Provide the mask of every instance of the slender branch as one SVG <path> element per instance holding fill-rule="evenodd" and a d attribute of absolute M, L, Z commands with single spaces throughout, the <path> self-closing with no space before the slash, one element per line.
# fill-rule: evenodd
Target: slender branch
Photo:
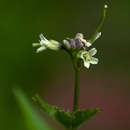
<path fill-rule="evenodd" d="M 93 42 L 96 36 L 100 31 L 104 23 L 105 17 L 106 19 L 106 14 L 108 6 L 106 5 L 104 5 L 103 12 L 101 19 L 98 26 L 97 27 L 96 31 L 94 33 L 91 37 L 90 40 L 87 40 L 91 43 L 93 43 Z"/>

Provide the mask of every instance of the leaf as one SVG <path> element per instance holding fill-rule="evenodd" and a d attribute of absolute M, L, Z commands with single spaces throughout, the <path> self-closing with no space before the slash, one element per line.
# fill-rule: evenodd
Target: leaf
<path fill-rule="evenodd" d="M 14 94 L 18 103 L 19 103 L 21 109 L 24 115 L 27 127 L 28 130 L 50 130 L 50 127 L 49 129 L 46 123 L 45 123 L 41 117 L 37 114 L 32 105 L 29 101 L 24 93 L 19 89 L 13 89 Z"/>
<path fill-rule="evenodd" d="M 71 127 L 72 123 L 72 116 L 70 112 L 66 112 L 62 109 L 58 107 L 50 105 L 46 103 L 42 100 L 41 99 L 41 98 L 37 95 L 33 97 L 33 99 L 41 108 L 44 112 L 45 112 L 51 117 L 57 121 L 66 128 L 67 128 Z"/>
<path fill-rule="evenodd" d="M 70 128 L 72 124 L 72 116 L 70 112 L 65 112 L 62 110 L 58 110 L 55 114 L 55 119 L 60 123 L 66 128 Z"/>
<path fill-rule="evenodd" d="M 43 111 L 47 113 L 51 117 L 57 121 L 66 128 L 68 129 L 69 128 L 74 127 L 72 128 L 77 128 L 82 124 L 89 120 L 90 119 L 98 113 L 99 113 L 99 109 L 92 109 L 82 110 L 78 110 L 75 112 L 66 112 L 62 109 L 58 107 L 47 104 L 42 100 L 41 99 L 37 94 L 34 98 L 33 96 L 33 100 L 40 106 Z"/>
<path fill-rule="evenodd" d="M 100 112 L 99 109 L 87 109 L 85 110 L 79 110 L 74 113 L 74 115 L 72 125 L 73 128 L 77 128 L 82 124 L 89 120 L 90 119 L 98 113 Z"/>

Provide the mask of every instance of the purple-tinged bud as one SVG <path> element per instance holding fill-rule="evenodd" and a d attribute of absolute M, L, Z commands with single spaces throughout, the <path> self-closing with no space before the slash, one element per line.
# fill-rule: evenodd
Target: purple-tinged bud
<path fill-rule="evenodd" d="M 71 47 L 70 43 L 66 40 L 63 40 L 64 45 L 69 49 L 71 48 Z"/>
<path fill-rule="evenodd" d="M 84 45 L 80 39 L 75 39 L 76 48 L 82 48 Z"/>
<path fill-rule="evenodd" d="M 71 47 L 72 48 L 76 48 L 75 40 L 73 39 L 71 39 L 70 38 L 69 43 Z"/>
<path fill-rule="evenodd" d="M 88 43 L 84 38 L 83 34 L 81 33 L 77 33 L 74 39 L 67 38 L 67 40 L 63 40 L 64 45 L 69 49 L 73 49 L 73 48 L 77 49 L 75 48 L 79 49 L 80 49 L 80 48 L 84 50 L 85 48 L 86 50 L 86 43 Z M 87 47 L 88 47 L 88 46 L 87 45 Z"/>

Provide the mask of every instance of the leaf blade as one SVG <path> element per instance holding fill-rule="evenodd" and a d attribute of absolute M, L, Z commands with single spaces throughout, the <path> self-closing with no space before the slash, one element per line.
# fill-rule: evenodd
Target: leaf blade
<path fill-rule="evenodd" d="M 79 126 L 84 123 L 93 117 L 101 111 L 98 109 L 87 109 L 85 110 L 79 110 L 74 113 L 74 118 L 72 123 L 72 127 L 75 128 L 81 127 Z"/>
<path fill-rule="evenodd" d="M 41 108 L 41 109 L 51 117 L 57 121 L 63 126 L 66 128 L 70 128 L 72 124 L 72 116 L 70 112 L 66 112 L 62 109 L 58 107 L 54 106 L 51 105 L 46 103 L 42 100 L 41 99 L 38 95 L 37 95 L 33 97 L 33 99 Z"/>

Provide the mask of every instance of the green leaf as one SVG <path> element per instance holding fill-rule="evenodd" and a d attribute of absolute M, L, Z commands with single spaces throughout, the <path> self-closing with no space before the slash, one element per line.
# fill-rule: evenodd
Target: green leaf
<path fill-rule="evenodd" d="M 44 112 L 45 112 L 51 117 L 57 121 L 66 128 L 70 128 L 72 124 L 72 114 L 70 112 L 66 112 L 62 109 L 58 107 L 50 105 L 46 103 L 42 100 L 41 99 L 38 95 L 37 95 L 33 97 L 33 99 L 41 108 Z"/>
<path fill-rule="evenodd" d="M 19 89 L 14 89 L 13 91 L 17 101 L 19 104 L 22 111 L 24 115 L 27 127 L 28 130 L 50 130 L 50 127 L 49 129 L 46 123 L 45 123 L 41 117 L 37 114 L 32 105 L 29 101 L 24 93 Z"/>
<path fill-rule="evenodd" d="M 66 128 L 68 129 L 69 128 L 74 127 L 72 128 L 77 128 L 82 124 L 89 120 L 90 119 L 98 113 L 99 113 L 99 109 L 92 109 L 82 110 L 78 110 L 75 112 L 66 112 L 62 109 L 58 107 L 50 105 L 46 103 L 42 100 L 41 99 L 37 94 L 34 98 L 33 96 L 33 100 L 41 107 L 41 109 L 45 112 L 51 117 L 57 121 Z"/>
<path fill-rule="evenodd" d="M 82 124 L 89 120 L 90 119 L 98 113 L 100 112 L 99 109 L 87 109 L 85 110 L 79 110 L 74 113 L 74 115 L 72 125 L 73 128 L 77 128 Z"/>
<path fill-rule="evenodd" d="M 55 115 L 55 119 L 66 128 L 70 128 L 72 124 L 72 116 L 70 112 L 65 112 L 62 110 L 58 110 Z"/>

